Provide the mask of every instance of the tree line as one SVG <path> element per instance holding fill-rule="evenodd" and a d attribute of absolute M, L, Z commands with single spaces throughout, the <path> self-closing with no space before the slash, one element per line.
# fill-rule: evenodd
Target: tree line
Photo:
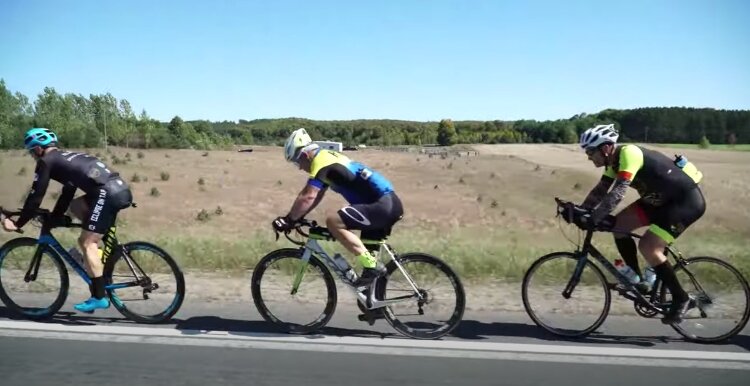
<path fill-rule="evenodd" d="M 602 123 L 615 123 L 624 141 L 663 143 L 695 143 L 708 142 L 716 144 L 750 143 L 750 110 L 721 110 L 708 108 L 658 107 L 620 110 L 610 109 L 593 114 L 579 114 L 566 119 L 539 121 L 534 120 L 454 121 L 448 119 L 432 122 L 381 120 L 321 121 L 301 118 L 263 119 L 213 122 L 205 120 L 183 121 L 178 115 L 168 122 L 161 122 L 150 117 L 145 110 L 136 115 L 127 99 L 118 99 L 109 93 L 85 96 L 71 93 L 63 94 L 48 86 L 31 102 L 28 97 L 18 92 L 13 93 L 6 86 L 4 80 L 0 79 L 0 148 L 17 148 L 21 146 L 23 133 L 30 127 L 46 127 L 56 131 L 63 146 L 96 148 L 105 144 L 138 148 L 188 148 L 205 149 L 226 148 L 236 144 L 280 145 L 294 128 L 305 127 L 314 139 L 341 141 L 346 146 L 366 145 L 375 146 L 418 145 L 449 145 L 467 143 L 575 143 L 583 129 Z"/>

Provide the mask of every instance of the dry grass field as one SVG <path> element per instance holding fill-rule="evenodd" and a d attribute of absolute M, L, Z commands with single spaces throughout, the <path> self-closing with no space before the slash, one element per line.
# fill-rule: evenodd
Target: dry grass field
<path fill-rule="evenodd" d="M 577 240 L 577 231 L 554 218 L 555 196 L 580 202 L 601 174 L 574 145 L 475 145 L 480 156 L 466 157 L 428 155 L 415 152 L 389 152 L 372 149 L 346 153 L 351 157 L 377 169 L 390 178 L 404 203 L 406 213 L 403 221 L 396 226 L 392 241 L 398 251 L 421 250 L 443 256 L 466 280 L 519 279 L 534 258 L 551 251 L 574 249 L 564 236 Z M 109 165 L 130 180 L 139 207 L 123 211 L 118 232 L 123 240 L 145 239 L 164 245 L 186 269 L 233 272 L 244 275 L 266 251 L 290 244 L 285 241 L 274 242 L 270 222 L 276 216 L 286 213 L 296 194 L 306 181 L 305 174 L 284 161 L 281 149 L 274 147 L 254 147 L 252 154 L 228 151 L 158 150 L 142 151 L 122 148 L 92 149 L 90 153 L 100 153 Z M 689 255 L 716 255 L 729 259 L 748 273 L 750 265 L 750 182 L 747 177 L 750 152 L 685 149 L 685 153 L 705 174 L 703 187 L 708 203 L 707 215 L 678 241 L 677 245 Z M 0 205 L 10 209 L 19 206 L 33 178 L 34 162 L 21 151 L 0 152 Z M 322 221 L 324 212 L 342 206 L 345 202 L 332 191 L 311 217 Z M 604 252 L 615 251 L 610 236 L 603 234 L 596 237 Z M 60 187 L 52 183 L 44 205 L 51 207 Z M 72 232 L 60 231 L 63 240 L 72 241 Z M 27 235 L 36 236 L 36 228 L 26 226 Z M 681 149 L 658 148 L 669 155 Z M 0 236 L 2 242 L 14 236 L 3 232 Z M 201 221 L 197 217 L 203 209 L 208 216 Z M 627 203 L 636 198 L 635 191 L 629 193 Z"/>

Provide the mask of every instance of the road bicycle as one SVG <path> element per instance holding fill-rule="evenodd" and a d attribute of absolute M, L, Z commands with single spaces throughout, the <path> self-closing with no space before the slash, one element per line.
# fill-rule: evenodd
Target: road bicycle
<path fill-rule="evenodd" d="M 67 264 L 87 285 L 91 285 L 91 280 L 83 265 L 64 248 L 51 232 L 55 228 L 81 228 L 82 224 L 73 222 L 69 216 L 52 216 L 48 210 L 38 208 L 32 221 L 41 227 L 39 238 L 21 237 L 13 239 L 0 246 L 0 298 L 10 311 L 33 320 L 50 318 L 63 306 L 68 295 L 69 283 Z M 160 323 L 169 320 L 179 309 L 185 297 L 185 283 L 183 273 L 172 257 L 162 249 L 148 242 L 138 241 L 119 244 L 116 235 L 116 227 L 112 226 L 103 238 L 102 259 L 104 264 L 105 290 L 113 306 L 128 319 L 141 323 Z M 19 215 L 21 211 L 13 212 L 0 209 L 2 216 L 12 217 Z"/>
<path fill-rule="evenodd" d="M 271 252 L 262 258 L 256 266 L 251 279 L 251 290 L 255 305 L 264 320 L 283 326 L 289 333 L 310 333 L 323 328 L 333 316 L 337 303 L 337 289 L 333 274 L 352 292 L 362 313 L 358 318 L 371 324 L 377 319 L 383 318 L 396 330 L 406 336 L 418 339 L 437 339 L 451 332 L 460 323 L 465 307 L 465 295 L 463 286 L 458 276 L 448 265 L 438 258 L 424 253 L 411 253 L 397 254 L 386 241 L 387 235 L 380 240 L 362 240 L 376 255 L 387 259 L 386 274 L 373 282 L 370 286 L 355 288 L 357 276 L 340 255 L 331 256 L 320 246 L 319 241 L 336 241 L 329 230 L 303 218 L 297 224 L 294 230 L 306 240 L 298 241 L 291 237 L 289 232 L 284 233 L 287 239 L 301 248 L 284 248 Z"/>
<path fill-rule="evenodd" d="M 590 212 L 571 203 L 555 198 L 557 205 L 557 216 L 575 224 L 585 232 L 583 243 L 573 252 L 564 251 L 551 253 L 541 257 L 532 264 L 524 276 L 522 291 L 523 303 L 527 313 L 537 325 L 554 334 L 569 337 L 585 336 L 600 327 L 608 315 L 611 304 L 611 291 L 631 301 L 637 314 L 647 319 L 666 314 L 671 304 L 671 295 L 658 277 L 649 290 L 644 291 L 627 279 L 591 244 L 595 231 L 625 233 L 638 239 L 639 235 L 613 229 L 614 217 L 610 216 L 594 229 L 581 222 L 581 217 Z M 737 269 L 724 260 L 713 257 L 684 257 L 672 244 L 665 248 L 665 253 L 673 262 L 674 269 L 679 281 L 691 298 L 690 308 L 681 322 L 670 326 L 688 340 L 707 343 L 724 341 L 738 334 L 746 325 L 750 316 L 750 290 L 747 281 Z M 614 282 L 608 280 L 595 261 L 615 278 Z"/>

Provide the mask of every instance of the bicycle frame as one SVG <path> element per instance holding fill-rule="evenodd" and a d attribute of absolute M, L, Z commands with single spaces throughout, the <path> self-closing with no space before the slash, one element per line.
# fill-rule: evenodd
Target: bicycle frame
<path fill-rule="evenodd" d="M 299 270 L 295 276 L 291 293 L 292 295 L 296 294 L 305 272 L 305 268 L 311 258 L 315 258 L 321 261 L 332 271 L 350 288 L 360 302 L 371 310 L 380 308 L 416 297 L 421 300 L 422 296 L 410 275 L 404 270 L 403 266 L 399 263 L 390 247 L 383 241 L 377 241 L 380 247 L 378 255 L 382 255 L 385 251 L 392 262 L 393 261 L 407 280 L 414 291 L 414 294 L 402 296 L 391 299 L 379 300 L 375 298 L 375 293 L 374 288 L 377 283 L 377 280 L 370 285 L 369 296 L 357 290 L 352 283 L 346 276 L 346 272 L 339 268 L 332 258 L 322 247 L 317 240 L 331 240 L 327 235 L 310 232 L 307 242 L 303 246 L 304 251 L 301 258 L 302 262 Z"/>
<path fill-rule="evenodd" d="M 562 294 L 564 298 L 569 299 L 573 291 L 579 282 L 584 268 L 589 260 L 588 256 L 590 255 L 614 277 L 627 291 L 619 291 L 622 296 L 645 306 L 650 310 L 659 313 L 664 313 L 665 309 L 658 307 L 637 290 L 634 284 L 630 283 L 630 281 L 616 269 L 612 263 L 591 243 L 594 231 L 588 229 L 581 250 L 575 252 L 578 260 L 573 274 Z M 686 262 L 680 253 L 668 245 L 665 249 L 665 255 L 671 255 L 676 260 L 677 266 L 687 266 Z M 630 237 L 639 238 L 642 236 L 628 232 L 621 232 L 613 231 L 613 233 L 624 233 Z M 655 296 L 658 285 L 655 284 L 648 295 L 651 297 Z M 685 270 L 693 282 L 699 286 L 690 272 Z M 609 290 L 614 289 L 614 285 L 608 282 Z M 655 283 L 660 283 L 658 278 Z"/>
<path fill-rule="evenodd" d="M 27 282 L 35 280 L 41 263 L 42 250 L 45 245 L 55 251 L 78 275 L 87 285 L 91 285 L 91 279 L 83 266 L 77 262 L 59 242 L 51 232 L 52 227 L 45 224 L 43 226 L 38 239 L 38 247 L 24 278 Z M 121 253 L 134 276 L 136 280 L 125 283 L 113 283 L 105 285 L 105 290 L 110 290 L 136 286 L 140 286 L 143 278 L 139 276 L 137 272 L 140 268 L 123 250 L 116 237 L 116 227 L 112 226 L 104 236 L 103 241 L 104 246 L 102 257 L 102 263 L 106 264 L 107 260 L 115 253 Z"/>

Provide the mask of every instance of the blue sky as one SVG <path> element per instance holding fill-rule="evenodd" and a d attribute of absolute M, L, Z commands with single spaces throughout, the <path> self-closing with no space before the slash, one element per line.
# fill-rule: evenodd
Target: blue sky
<path fill-rule="evenodd" d="M 2 0 L 0 4 L 0 76 L 9 88 L 33 99 L 48 85 L 61 93 L 92 94 L 111 92 L 115 97 L 127 99 L 139 113 L 144 108 L 152 117 L 165 121 L 176 115 L 189 119 L 227 120 L 290 117 L 318 119 L 494 120 L 567 118 L 581 112 L 594 113 L 603 109 L 657 106 L 678 106 L 750 109 L 750 2 L 742 0 L 516 1 L 424 1 L 420 0 L 340 1 L 83 1 Z"/>

